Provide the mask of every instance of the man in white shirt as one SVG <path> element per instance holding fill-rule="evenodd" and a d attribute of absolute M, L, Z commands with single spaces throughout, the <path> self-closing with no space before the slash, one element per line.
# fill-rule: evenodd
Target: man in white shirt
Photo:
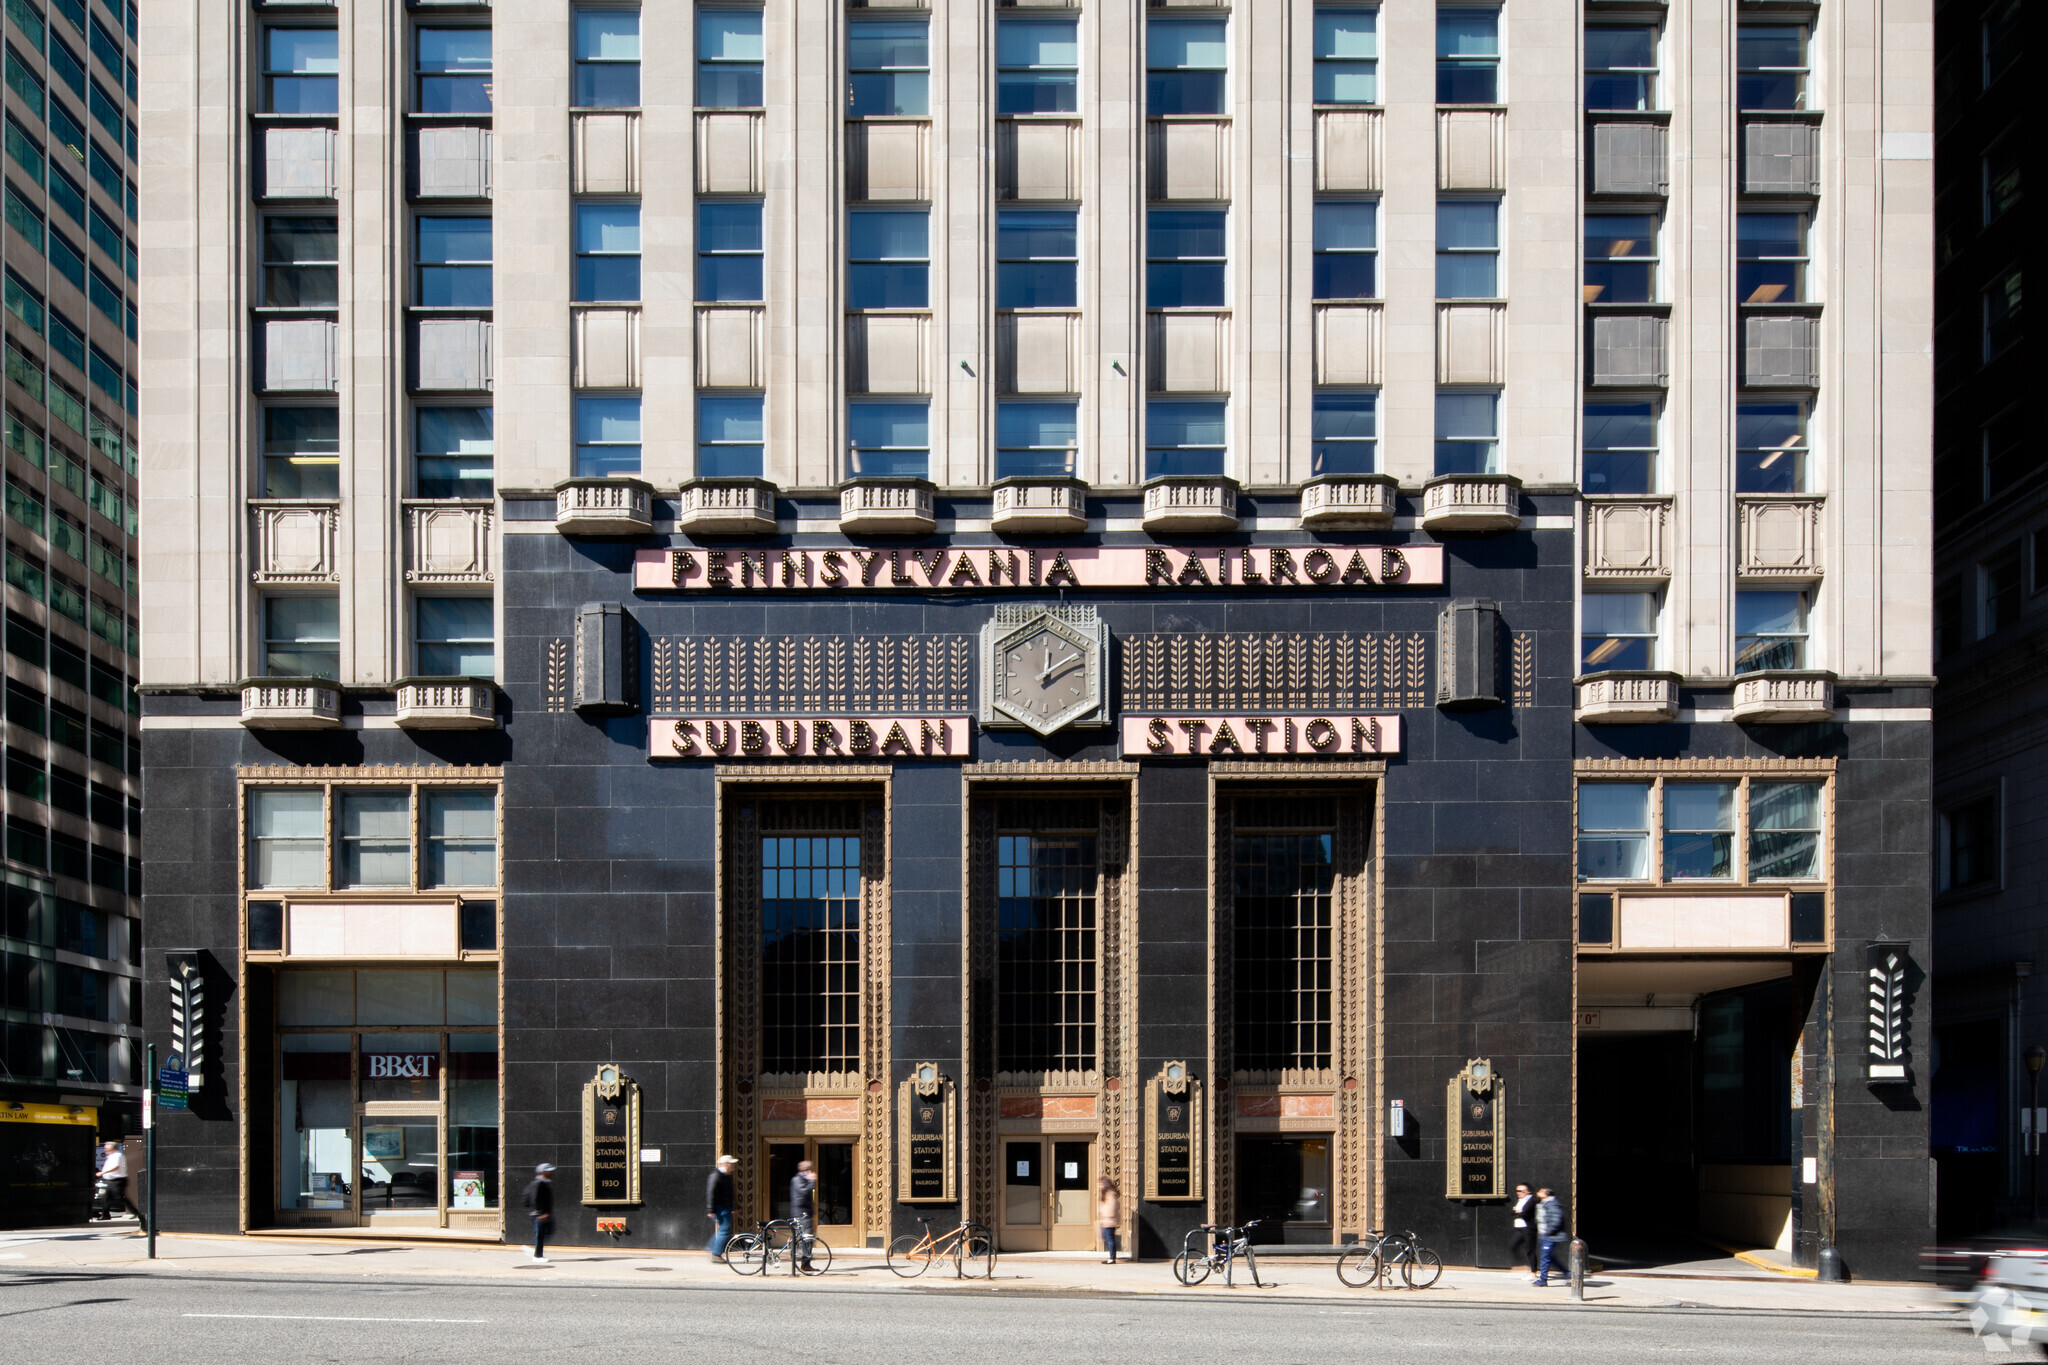
<path fill-rule="evenodd" d="M 142 1222 L 141 1211 L 128 1198 L 126 1191 L 128 1176 L 128 1170 L 123 1144 L 110 1141 L 103 1144 L 103 1160 L 98 1174 L 108 1185 L 110 1206 L 125 1209 L 136 1217 L 138 1224 Z"/>
<path fill-rule="evenodd" d="M 1537 1201 L 1527 1184 L 1518 1184 L 1515 1188 L 1515 1198 L 1511 1206 L 1514 1231 L 1509 1248 L 1511 1263 L 1526 1263 L 1532 1275 L 1537 1271 L 1538 1241 L 1532 1225 Z"/>

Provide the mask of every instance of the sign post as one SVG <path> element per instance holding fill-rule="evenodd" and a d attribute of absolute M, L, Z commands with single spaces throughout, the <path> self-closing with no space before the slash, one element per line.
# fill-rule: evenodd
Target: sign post
<path fill-rule="evenodd" d="M 154 1119 L 154 1102 L 157 1084 L 156 1049 L 154 1044 L 148 1044 L 146 1051 L 145 1089 L 143 1108 L 143 1117 L 146 1140 L 146 1171 L 148 1185 L 146 1199 L 147 1227 L 147 1259 L 156 1259 L 157 1218 L 156 1213 L 156 1129 Z"/>

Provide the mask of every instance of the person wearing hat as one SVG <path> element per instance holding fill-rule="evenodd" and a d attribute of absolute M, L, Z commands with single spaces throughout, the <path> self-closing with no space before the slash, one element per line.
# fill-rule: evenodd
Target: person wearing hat
<path fill-rule="evenodd" d="M 707 1182 L 707 1214 L 714 1223 L 713 1236 L 706 1250 L 713 1259 L 720 1259 L 731 1236 L 735 1193 L 733 1170 L 737 1163 L 735 1158 L 728 1154 L 720 1154 L 716 1159 L 715 1167 Z"/>
<path fill-rule="evenodd" d="M 539 1265 L 551 1264 L 545 1256 L 545 1244 L 552 1226 L 553 1199 L 551 1175 L 556 1168 L 553 1164 L 543 1162 L 536 1167 L 535 1177 L 526 1188 L 522 1197 L 522 1205 L 529 1210 L 534 1223 L 534 1250 L 528 1264 Z"/>

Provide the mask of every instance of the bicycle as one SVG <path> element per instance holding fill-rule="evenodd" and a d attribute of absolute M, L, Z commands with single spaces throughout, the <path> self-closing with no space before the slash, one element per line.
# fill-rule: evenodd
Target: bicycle
<path fill-rule="evenodd" d="M 1344 1252 L 1337 1261 L 1336 1270 L 1341 1283 L 1354 1288 L 1370 1285 L 1376 1288 L 1390 1288 L 1397 1266 L 1403 1283 L 1410 1289 L 1427 1289 L 1441 1276 L 1442 1264 L 1437 1254 L 1422 1245 L 1414 1232 L 1371 1232 L 1367 1233 L 1367 1239 Z"/>
<path fill-rule="evenodd" d="M 1249 1238 L 1251 1230 L 1266 1220 L 1256 1219 L 1238 1227 L 1201 1224 L 1186 1235 L 1182 1252 L 1174 1260 L 1174 1275 L 1185 1287 L 1200 1284 L 1219 1268 L 1223 1272 L 1227 1285 L 1234 1286 L 1233 1264 L 1238 1255 L 1245 1258 L 1250 1268 L 1254 1286 L 1259 1285 L 1256 1260 Z M 1210 1234 L 1210 1243 L 1206 1252 L 1197 1253 L 1194 1240 L 1203 1233 Z"/>
<path fill-rule="evenodd" d="M 739 1234 L 728 1240 L 722 1259 L 740 1275 L 765 1274 L 785 1258 L 789 1260 L 792 1274 L 822 1275 L 831 1266 L 832 1250 L 823 1239 L 815 1236 L 805 1238 L 807 1256 L 797 1255 L 798 1230 L 794 1220 L 779 1219 L 757 1224 L 757 1232 Z M 787 1240 L 778 1240 L 778 1234 L 787 1233 Z"/>
<path fill-rule="evenodd" d="M 949 1256 L 955 1264 L 956 1278 L 992 1278 L 997 1254 L 994 1238 L 989 1228 L 974 1221 L 964 1221 L 950 1231 L 935 1237 L 931 1230 L 931 1217 L 918 1217 L 924 1230 L 921 1238 L 906 1234 L 895 1239 L 887 1250 L 887 1267 L 903 1278 L 916 1278 L 935 1261 Z"/>

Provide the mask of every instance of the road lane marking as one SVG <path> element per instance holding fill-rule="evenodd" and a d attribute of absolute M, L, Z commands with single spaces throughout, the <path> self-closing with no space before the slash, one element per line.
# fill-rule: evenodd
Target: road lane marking
<path fill-rule="evenodd" d="M 261 1314 L 207 1313 L 184 1313 L 182 1317 L 192 1319 L 216 1319 L 386 1323 L 409 1324 L 448 1324 L 481 1325 L 488 1320 L 420 1318 L 407 1318 Z"/>

